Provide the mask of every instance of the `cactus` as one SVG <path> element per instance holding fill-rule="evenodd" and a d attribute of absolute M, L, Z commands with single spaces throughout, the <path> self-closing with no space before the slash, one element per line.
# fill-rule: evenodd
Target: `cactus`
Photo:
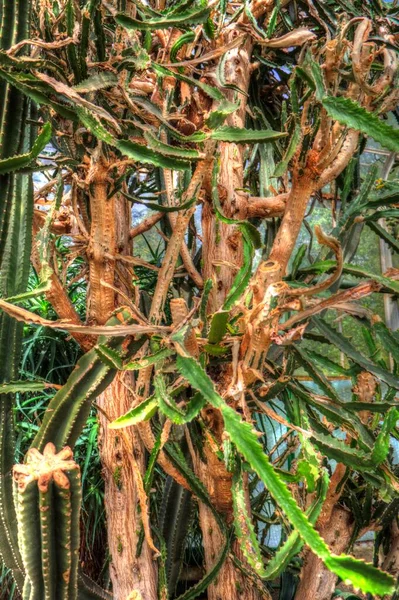
<path fill-rule="evenodd" d="M 48 443 L 41 454 L 37 449 L 30 449 L 27 454 L 25 464 L 15 465 L 13 472 L 15 487 L 15 503 L 17 510 L 19 544 L 26 574 L 23 592 L 23 600 L 78 600 L 79 521 L 81 498 L 80 471 L 78 465 L 74 462 L 72 451 L 68 446 L 57 453 L 54 444 Z"/>
<path fill-rule="evenodd" d="M 27 174 L 15 173 L 0 174 L 0 296 L 5 297 L 15 295 L 25 291 L 28 280 L 33 207 L 33 189 L 31 176 Z M 16 517 L 13 503 L 9 500 L 12 496 L 12 483 L 11 472 L 14 461 L 14 443 L 12 409 L 13 405 L 13 394 L 0 394 L 0 554 L 5 565 L 11 569 L 18 588 L 22 588 L 24 577 L 22 564 L 17 543 Z M 26 124 L 27 118 L 33 114 L 30 99 L 1 79 L 0 84 L 0 160 L 25 152 L 31 144 L 32 127 Z M 28 38 L 30 18 L 30 0 L 0 0 L 0 51 L 5 50 L 21 40 Z M 20 357 L 23 325 L 4 313 L 0 317 L 0 382 L 9 381 L 16 378 Z"/>

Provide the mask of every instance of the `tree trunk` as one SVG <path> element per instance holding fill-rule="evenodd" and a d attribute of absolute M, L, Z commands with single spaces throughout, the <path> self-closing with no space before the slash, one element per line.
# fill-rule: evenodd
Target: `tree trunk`
<path fill-rule="evenodd" d="M 203 235 L 203 270 L 204 280 L 210 278 L 214 279 L 214 286 L 211 292 L 208 307 L 210 313 L 218 310 L 222 305 L 230 289 L 235 276 L 243 261 L 243 247 L 241 234 L 237 227 L 217 220 L 213 207 L 212 200 L 209 196 L 203 207 L 202 225 Z M 245 218 L 247 213 L 247 195 L 242 192 L 243 182 L 244 145 L 238 145 L 230 143 L 221 143 L 219 148 L 220 152 L 220 171 L 218 181 L 218 187 L 221 204 L 224 213 L 227 217 L 239 220 Z M 227 82 L 235 85 L 246 93 L 248 89 L 251 71 L 251 61 L 252 42 L 249 38 L 242 47 L 230 50 L 225 65 L 225 78 Z M 246 104 L 246 96 L 242 95 L 240 99 L 241 104 L 239 109 L 226 119 L 226 125 L 240 127 L 245 127 Z M 226 38 L 226 43 L 232 42 L 231 34 Z M 229 100 L 234 100 L 231 92 Z"/>
<path fill-rule="evenodd" d="M 152 552 L 144 540 L 141 556 L 136 557 L 137 543 L 141 525 L 141 520 L 138 511 L 138 499 L 133 470 L 124 439 L 120 432 L 107 429 L 108 419 L 115 419 L 128 410 L 132 403 L 131 394 L 127 386 L 129 382 L 118 376 L 97 400 L 97 404 L 105 413 L 99 412 L 100 431 L 99 438 L 99 446 L 105 484 L 105 507 L 107 518 L 108 541 L 110 556 L 110 573 L 113 585 L 114 600 L 157 600 L 157 577 L 156 564 L 152 557 Z M 144 448 L 131 426 L 123 431 L 129 439 L 129 445 L 133 447 L 136 461 L 144 471 Z M 133 594 L 138 591 L 141 595 Z"/>
<path fill-rule="evenodd" d="M 354 520 L 351 512 L 338 505 L 343 488 L 340 484 L 347 468 L 339 462 L 331 478 L 328 493 L 321 513 L 317 522 L 317 528 L 331 550 L 334 554 L 339 555 L 348 549 L 354 527 Z M 301 571 L 300 580 L 294 600 L 330 600 L 338 578 L 335 574 L 330 571 L 319 558 L 307 548 L 304 551 L 304 563 Z"/>
<path fill-rule="evenodd" d="M 391 531 L 390 540 L 390 545 L 389 550 L 383 561 L 381 567 L 383 570 L 388 572 L 396 578 L 399 578 L 399 528 L 394 518 L 390 527 Z"/>
<path fill-rule="evenodd" d="M 270 596 L 266 589 L 263 593 L 255 587 L 253 581 L 242 573 L 234 564 L 229 556 L 219 571 L 216 579 L 209 586 L 207 592 L 207 600 L 270 600 Z M 220 510 L 227 510 L 226 516 L 227 520 L 231 520 L 231 478 L 226 471 L 224 476 L 221 472 L 224 466 L 216 458 L 212 451 L 206 452 L 208 461 L 212 453 L 212 464 L 202 462 L 199 458 L 195 462 L 195 472 L 207 488 L 216 508 Z M 199 503 L 199 515 L 202 533 L 205 558 L 205 563 L 208 570 L 214 565 L 226 541 L 211 510 L 204 503 Z M 232 546 L 231 551 L 241 562 L 246 563 L 239 546 L 238 540 Z M 215 467 L 217 476 L 215 477 Z"/>
<path fill-rule="evenodd" d="M 294 600 L 330 600 L 335 588 L 338 577 L 329 570 L 319 558 L 308 549 L 305 551 L 304 562 L 301 572 L 300 580 Z M 336 506 L 333 509 L 330 521 L 322 528 L 319 531 L 333 553 L 339 555 L 347 550 L 352 535 L 354 524 L 351 513 L 342 507 Z"/>
<path fill-rule="evenodd" d="M 236 226 L 223 223 L 216 218 L 211 197 L 208 197 L 203 207 L 202 221 L 203 243 L 203 269 L 204 279 L 213 278 L 214 285 L 209 298 L 208 311 L 214 312 L 221 308 L 232 285 L 234 278 L 243 262 L 243 248 L 241 231 Z M 219 148 L 220 152 L 220 171 L 218 181 L 218 191 L 223 211 L 226 216 L 239 220 L 245 218 L 247 213 L 247 195 L 242 192 L 243 184 L 244 146 L 230 143 L 221 143 Z M 216 508 L 225 514 L 228 521 L 232 519 L 231 475 L 227 472 L 223 463 L 219 461 L 211 448 L 205 443 L 207 463 L 196 460 L 196 473 L 208 490 Z M 216 579 L 208 588 L 208 600 L 257 600 L 270 597 L 266 591 L 263 595 L 234 565 L 229 557 L 223 565 Z M 224 74 L 226 81 L 239 87 L 246 93 L 248 89 L 251 71 L 251 62 L 252 42 L 249 38 L 241 47 L 230 50 L 226 61 Z M 200 503 L 200 519 L 207 571 L 213 566 L 225 542 L 214 516 L 208 508 Z M 240 108 L 225 121 L 227 125 L 245 128 L 246 96 L 240 95 Z M 232 550 L 246 565 L 237 542 Z M 218 437 L 215 430 L 217 426 L 211 424 L 212 431 Z M 233 39 L 229 33 L 226 44 Z"/>
<path fill-rule="evenodd" d="M 134 469 L 135 462 L 142 475 L 145 468 L 144 449 L 140 440 L 131 426 L 122 433 L 109 430 L 107 423 L 128 411 L 133 402 L 132 388 L 133 382 L 129 374 L 119 374 L 107 389 L 98 398 L 100 431 L 98 440 L 105 484 L 105 495 L 104 500 L 107 519 L 107 532 L 110 557 L 110 574 L 113 586 L 114 600 L 157 600 L 157 572 L 150 548 L 144 540 L 141 556 L 136 557 L 137 542 L 141 526 L 141 519 L 138 513 L 139 498 Z M 120 195 L 108 196 L 108 164 L 101 156 L 92 163 L 88 176 L 90 195 L 91 221 L 90 240 L 87 251 L 90 270 L 90 282 L 88 294 L 88 321 L 97 324 L 105 323 L 115 308 L 124 302 L 123 297 L 116 294 L 115 287 L 130 297 L 132 275 L 124 264 L 116 259 L 118 254 L 131 254 L 130 229 L 130 209 L 127 201 Z M 129 455 L 132 448 L 134 453 L 134 462 Z"/>

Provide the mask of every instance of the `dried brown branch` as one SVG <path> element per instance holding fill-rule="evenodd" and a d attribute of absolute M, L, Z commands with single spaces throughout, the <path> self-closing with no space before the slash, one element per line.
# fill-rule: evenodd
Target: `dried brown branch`
<path fill-rule="evenodd" d="M 130 230 L 129 235 L 130 239 L 133 239 L 139 235 L 144 233 L 148 231 L 157 223 L 164 217 L 164 213 L 160 212 L 157 212 L 146 218 L 139 224 L 131 229 Z"/>

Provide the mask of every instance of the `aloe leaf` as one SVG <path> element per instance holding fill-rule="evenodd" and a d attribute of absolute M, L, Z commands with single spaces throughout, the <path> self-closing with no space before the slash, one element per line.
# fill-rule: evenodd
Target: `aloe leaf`
<path fill-rule="evenodd" d="M 208 336 L 208 340 L 210 344 L 218 344 L 223 338 L 226 332 L 229 315 L 229 311 L 222 310 L 215 313 L 212 318 L 209 332 Z"/>
<path fill-rule="evenodd" d="M 223 306 L 223 310 L 230 310 L 244 293 L 248 286 L 248 284 L 252 274 L 252 266 L 254 254 L 254 247 L 244 228 L 243 233 L 243 265 L 239 270 L 235 277 L 231 288 L 227 296 Z"/>
<path fill-rule="evenodd" d="M 114 378 L 118 370 L 110 367 L 99 358 L 95 347 L 80 358 L 64 386 L 59 390 L 51 400 L 45 413 L 41 426 L 32 443 L 32 447 L 42 451 L 46 444 L 50 441 L 55 444 L 56 448 L 60 449 L 67 445 L 73 446 L 79 436 L 88 416 L 91 404 L 101 392 L 105 390 Z M 127 349 L 124 348 L 124 338 L 117 337 L 109 338 L 106 344 L 118 351 L 131 355 L 138 351 L 147 338 L 143 336 L 136 341 L 132 341 Z M 107 323 L 109 325 L 122 323 L 114 314 Z M 131 318 L 130 314 L 121 312 L 129 323 Z M 105 338 L 101 337 L 98 345 L 105 345 Z"/>
<path fill-rule="evenodd" d="M 351 128 L 359 131 L 371 137 L 378 142 L 384 147 L 394 152 L 399 152 L 399 130 L 393 128 L 382 121 L 377 115 L 366 110 L 357 103 L 349 98 L 341 97 L 325 97 L 322 101 L 323 105 L 330 117 Z"/>
<path fill-rule="evenodd" d="M 302 134 L 300 125 L 297 124 L 294 130 L 290 140 L 289 144 L 282 160 L 276 167 L 274 172 L 273 177 L 279 177 L 283 175 L 287 169 L 289 164 L 297 149 L 301 139 Z"/>
<path fill-rule="evenodd" d="M 219 345 L 208 344 L 204 344 L 203 348 L 205 352 L 206 352 L 212 356 L 222 356 L 228 352 L 228 348 L 227 347 L 223 347 Z"/>
<path fill-rule="evenodd" d="M 167 206 L 154 202 L 144 201 L 137 197 L 126 193 L 122 192 L 126 199 L 134 203 L 140 204 L 152 210 L 156 210 L 160 212 L 170 213 L 171 212 L 175 212 L 189 208 L 197 201 L 195 196 L 186 202 L 182 204 L 174 206 Z"/>
<path fill-rule="evenodd" d="M 83 107 L 76 107 L 76 112 L 80 120 L 90 133 L 91 133 L 100 140 L 111 145 L 116 145 L 116 140 L 107 130 L 102 124 L 99 118 L 87 109 Z"/>
<path fill-rule="evenodd" d="M 152 396 L 151 396 L 125 414 L 115 420 L 107 425 L 111 429 L 118 429 L 134 425 L 143 421 L 148 420 L 155 414 L 158 408 L 158 404 L 156 399 Z"/>
<path fill-rule="evenodd" d="M 384 276 L 372 272 L 352 264 L 346 263 L 343 267 L 343 273 L 362 278 L 370 279 L 376 282 L 394 294 L 399 294 L 399 282 Z M 334 268 L 337 263 L 333 260 L 326 260 L 324 261 L 319 261 L 307 267 L 300 269 L 300 273 L 315 273 L 319 274 L 327 272 Z"/>
<path fill-rule="evenodd" d="M 326 435 L 313 431 L 312 434 L 312 443 L 326 456 L 360 471 L 364 471 L 370 469 L 371 465 L 371 457 L 358 448 L 353 448 L 347 445 L 345 441 L 334 437 L 331 435 Z"/>
<path fill-rule="evenodd" d="M 299 553 L 303 546 L 303 542 L 299 535 L 296 531 L 292 531 L 283 545 L 279 548 L 274 556 L 269 562 L 266 567 L 264 575 L 264 579 L 269 580 L 276 579 L 286 568 L 294 556 Z M 328 491 L 329 479 L 327 472 L 323 469 L 323 473 L 319 479 L 317 497 L 306 512 L 307 517 L 312 525 L 315 525 L 320 514 Z"/>
<path fill-rule="evenodd" d="M 375 375 L 390 386 L 396 389 L 399 389 L 399 378 L 395 375 L 376 365 L 372 361 L 365 357 L 357 350 L 354 347 L 349 340 L 324 321 L 314 316 L 312 320 L 313 320 L 319 330 L 328 340 L 353 361 L 358 364 L 364 369 Z"/>
<path fill-rule="evenodd" d="M 319 64 L 311 58 L 310 52 L 308 52 L 305 59 L 304 66 L 309 69 L 310 73 L 315 85 L 316 91 L 316 98 L 319 102 L 324 100 L 326 96 L 326 86 L 322 70 Z"/>
<path fill-rule="evenodd" d="M 147 142 L 149 148 L 166 156 L 175 157 L 184 160 L 198 160 L 201 158 L 203 158 L 197 150 L 192 149 L 182 148 L 164 143 L 149 131 L 144 132 L 144 137 Z"/>
<path fill-rule="evenodd" d="M 397 253 L 399 254 L 399 241 L 393 236 L 383 227 L 378 223 L 371 221 L 367 221 L 367 226 L 382 239 Z"/>
<path fill-rule="evenodd" d="M 173 422 L 179 425 L 185 424 L 193 420 L 199 413 L 205 405 L 205 400 L 200 393 L 196 393 L 188 403 L 184 410 L 179 408 L 168 391 L 163 376 L 160 374 L 156 374 L 154 380 L 155 391 L 154 396 L 162 413 Z"/>
<path fill-rule="evenodd" d="M 95 74 L 85 79 L 78 84 L 72 87 L 77 93 L 87 93 L 99 90 L 108 88 L 113 87 L 118 84 L 118 80 L 115 74 L 110 72 L 104 72 Z"/>
<path fill-rule="evenodd" d="M 378 435 L 373 449 L 371 458 L 373 463 L 376 465 L 378 465 L 386 460 L 389 451 L 390 443 L 390 435 L 392 431 L 396 426 L 397 422 L 399 418 L 399 410 L 392 408 L 388 413 L 385 418 L 382 425 L 381 430 Z"/>
<path fill-rule="evenodd" d="M 168 597 L 174 596 L 182 565 L 185 543 L 190 526 L 192 511 L 192 496 L 191 492 L 179 485 L 172 477 L 168 477 L 164 486 L 159 514 L 159 528 L 165 543 L 165 579 L 167 583 Z M 167 596 L 160 593 L 161 598 Z"/>
<path fill-rule="evenodd" d="M 176 58 L 177 58 L 177 54 L 181 48 L 185 45 L 190 43 L 194 41 L 195 37 L 195 33 L 192 31 L 188 31 L 177 39 L 172 46 L 170 52 L 170 60 L 172 63 L 175 62 Z"/>
<path fill-rule="evenodd" d="M 355 402 L 346 402 L 345 405 L 348 409 L 358 412 L 362 411 L 366 411 L 374 413 L 379 413 L 384 414 L 392 408 L 398 405 L 397 401 L 388 402 L 390 401 L 374 402 L 370 403 L 366 402 Z"/>
<path fill-rule="evenodd" d="M 194 87 L 198 87 L 206 94 L 211 98 L 217 101 L 221 102 L 226 100 L 225 96 L 218 88 L 205 83 L 196 79 L 189 77 L 186 75 L 173 71 L 162 65 L 153 62 L 152 67 L 158 75 L 163 76 L 172 77 L 176 79 L 184 82 Z"/>
<path fill-rule="evenodd" d="M 394 580 L 390 575 L 377 569 L 371 565 L 350 557 L 344 556 L 337 557 L 331 554 L 328 547 L 317 531 L 313 528 L 308 519 L 295 502 L 284 482 L 275 471 L 258 440 L 250 424 L 242 421 L 239 415 L 232 408 L 228 406 L 215 390 L 213 383 L 205 372 L 191 357 L 185 357 L 178 355 L 177 360 L 177 368 L 184 378 L 205 397 L 210 404 L 221 411 L 224 421 L 226 431 L 239 451 L 264 483 L 270 493 L 279 506 L 283 509 L 288 518 L 310 549 L 325 562 L 329 569 L 345 580 L 349 580 L 356 587 L 367 593 L 383 594 L 392 592 L 394 588 Z"/>
<path fill-rule="evenodd" d="M 293 396 L 298 398 L 306 404 L 314 407 L 327 418 L 329 422 L 333 423 L 338 426 L 345 426 L 346 431 L 353 432 L 356 436 L 360 446 L 370 452 L 374 443 L 374 439 L 370 432 L 361 421 L 359 417 L 347 408 L 347 402 L 335 402 L 325 397 L 312 394 L 298 382 L 294 383 L 291 381 L 287 381 L 287 389 Z"/>
<path fill-rule="evenodd" d="M 190 163 L 186 161 L 171 157 L 166 156 L 160 152 L 151 149 L 137 143 L 126 140 L 118 140 L 108 132 L 101 122 L 98 117 L 84 108 L 78 107 L 76 111 L 81 121 L 89 131 L 99 139 L 119 149 L 121 153 L 134 160 L 155 165 L 155 166 L 170 169 L 181 170 L 185 170 L 190 167 Z"/>
<path fill-rule="evenodd" d="M 273 142 L 288 135 L 285 133 L 278 132 L 271 130 L 253 130 L 231 126 L 222 126 L 210 133 L 210 138 L 218 141 L 240 143 L 261 143 Z"/>
<path fill-rule="evenodd" d="M 232 489 L 232 494 L 234 518 L 234 523 L 237 539 L 239 541 L 241 549 L 248 563 L 259 577 L 265 578 L 265 571 L 263 561 L 259 544 L 250 515 L 248 513 L 246 496 L 241 472 L 235 472 L 233 476 Z"/>
<path fill-rule="evenodd" d="M 121 26 L 129 30 L 136 29 L 142 30 L 165 29 L 172 27 L 183 27 L 188 25 L 204 23 L 208 18 L 210 14 L 210 9 L 206 7 L 171 15 L 161 18 L 156 18 L 139 20 L 122 13 L 118 13 L 115 17 L 116 22 Z"/>
<path fill-rule="evenodd" d="M 120 353 L 113 349 L 103 344 L 99 344 L 95 349 L 97 355 L 105 364 L 111 368 L 118 369 L 118 370 L 122 369 L 123 363 L 122 357 Z"/>
<path fill-rule="evenodd" d="M 0 175 L 21 169 L 31 164 L 33 160 L 37 158 L 37 157 L 50 141 L 52 129 L 50 123 L 46 123 L 31 149 L 30 152 L 20 155 L 13 156 L 0 160 Z"/>
<path fill-rule="evenodd" d="M 52 388 L 57 386 L 50 383 L 39 381 L 12 381 L 14 382 L 4 383 L 0 384 L 0 394 L 17 393 L 23 393 L 43 391 L 45 389 Z"/>
<path fill-rule="evenodd" d="M 225 543 L 213 566 L 199 582 L 186 591 L 175 600 L 192 600 L 205 592 L 207 588 L 216 578 L 228 555 L 230 544 L 230 537 L 227 532 L 226 524 L 214 507 L 208 494 L 202 483 L 194 474 L 187 464 L 186 460 L 179 447 L 167 442 L 165 448 L 170 458 L 178 470 L 182 473 L 189 484 L 193 492 L 201 502 L 202 502 L 211 510 L 220 529 L 225 536 Z"/>
<path fill-rule="evenodd" d="M 336 392 L 333 387 L 328 380 L 324 375 L 322 371 L 318 371 L 315 367 L 307 351 L 303 348 L 298 345 L 291 345 L 290 351 L 297 357 L 298 361 L 305 370 L 311 377 L 316 384 L 323 390 L 326 395 L 336 402 L 341 402 Z"/>
<path fill-rule="evenodd" d="M 322 368 L 326 369 L 329 375 L 335 376 L 339 376 L 350 377 L 352 373 L 351 369 L 347 369 L 344 367 L 321 354 L 310 350 L 307 350 L 308 357 L 311 362 L 319 364 Z"/>
<path fill-rule="evenodd" d="M 152 355 L 143 358 L 138 361 L 134 361 L 123 365 L 122 370 L 137 370 L 144 369 L 150 366 L 154 365 L 175 353 L 172 349 L 165 348 Z"/>
<path fill-rule="evenodd" d="M 372 329 L 377 335 L 381 342 L 383 347 L 388 351 L 397 362 L 399 362 L 399 340 L 395 336 L 386 326 L 382 321 L 376 319 L 372 325 Z"/>
<path fill-rule="evenodd" d="M 39 105 L 50 106 L 56 112 L 66 119 L 76 123 L 77 119 L 75 111 L 58 102 L 51 100 L 47 93 L 50 93 L 54 90 L 50 90 L 46 93 L 38 86 L 42 83 L 38 79 L 33 76 L 28 77 L 28 76 L 21 77 L 16 74 L 10 73 L 0 69 L 0 78 L 11 84 L 20 91 Z"/>
<path fill-rule="evenodd" d="M 156 73 L 162 76 L 174 77 L 176 79 L 184 82 L 196 88 L 199 88 L 211 98 L 219 103 L 215 109 L 211 111 L 206 120 L 206 124 L 210 129 L 214 129 L 222 124 L 227 116 L 237 109 L 239 105 L 228 100 L 220 90 L 216 87 L 206 84 L 201 81 L 173 71 L 159 64 L 152 64 Z M 190 141 L 203 141 L 210 136 L 204 132 L 197 132 L 191 136 L 182 136 L 173 129 L 170 134 L 179 139 Z"/>
<path fill-rule="evenodd" d="M 119 140 L 115 145 L 125 156 L 144 163 L 149 163 L 159 167 L 175 170 L 185 170 L 190 168 L 190 162 L 185 161 L 174 158 L 170 158 L 162 154 L 137 143 L 126 140 Z"/>

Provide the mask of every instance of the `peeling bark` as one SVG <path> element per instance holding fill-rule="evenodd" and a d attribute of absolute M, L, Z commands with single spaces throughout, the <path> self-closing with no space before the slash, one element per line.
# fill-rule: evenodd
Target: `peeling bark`
<path fill-rule="evenodd" d="M 214 279 L 214 287 L 210 295 L 208 308 L 210 313 L 216 311 L 222 305 L 227 294 L 230 290 L 237 270 L 243 263 L 243 246 L 241 233 L 236 226 L 217 221 L 213 208 L 211 198 L 208 198 L 203 207 L 202 225 L 203 237 L 203 268 L 204 280 L 210 278 Z M 237 219 L 245 219 L 247 215 L 248 196 L 241 191 L 243 187 L 243 157 L 245 146 L 231 143 L 221 143 L 219 147 L 220 155 L 219 193 L 223 212 L 227 217 Z M 251 74 L 251 63 L 252 41 L 248 38 L 242 46 L 228 51 L 225 66 L 225 77 L 227 82 L 235 85 L 247 93 Z M 240 127 L 245 127 L 246 103 L 246 96 L 240 95 L 240 108 L 226 119 L 226 125 Z M 230 43 L 234 38 L 234 31 L 227 36 L 226 44 Z M 225 94 L 233 101 L 233 96 L 230 92 Z"/>
<path fill-rule="evenodd" d="M 345 475 L 346 469 L 345 465 L 339 463 L 331 478 L 328 493 L 318 520 L 316 527 L 334 554 L 338 555 L 347 550 L 351 539 L 355 524 L 352 513 L 337 504 L 344 487 L 339 485 Z M 306 548 L 304 552 L 304 561 L 300 577 L 300 582 L 296 591 L 295 600 L 330 600 L 338 578 L 324 565 L 323 561 Z"/>
<path fill-rule="evenodd" d="M 211 198 L 207 198 L 203 207 L 202 220 L 203 244 L 202 251 L 204 280 L 211 278 L 215 282 L 209 298 L 208 311 L 215 312 L 221 307 L 232 285 L 235 276 L 243 261 L 243 245 L 241 233 L 237 227 L 217 220 L 213 208 Z M 220 153 L 219 194 L 223 211 L 226 216 L 238 220 L 248 217 L 248 195 L 242 192 L 243 184 L 244 146 L 231 143 L 221 143 L 219 147 Z M 232 509 L 231 486 L 231 474 L 227 472 L 223 463 L 218 460 L 212 448 L 205 443 L 207 463 L 196 460 L 196 473 L 207 488 L 216 507 L 226 515 L 227 520 L 231 520 Z M 231 559 L 227 559 L 219 572 L 217 579 L 208 587 L 208 600 L 243 600 L 258 600 L 263 596 L 234 566 Z M 224 75 L 228 83 L 233 83 L 246 93 L 248 89 L 251 73 L 251 63 L 252 41 L 248 38 L 240 48 L 234 48 L 227 53 Z M 211 568 L 223 546 L 224 541 L 214 516 L 208 508 L 200 503 L 200 521 L 205 552 L 205 560 L 207 571 Z M 240 109 L 227 118 L 226 125 L 245 127 L 246 104 L 246 95 L 240 95 Z M 233 550 L 245 564 L 238 543 Z M 232 41 L 235 32 L 231 32 L 224 42 L 228 43 Z M 214 425 L 211 432 L 216 433 Z"/>
<path fill-rule="evenodd" d="M 152 557 L 152 552 L 144 540 L 141 556 L 136 558 L 137 543 L 141 524 L 134 474 L 127 453 L 128 451 L 120 432 L 107 429 L 108 418 L 112 420 L 123 414 L 132 406 L 132 394 L 118 376 L 107 389 L 97 400 L 97 404 L 104 410 L 105 414 L 99 412 L 100 431 L 99 445 L 105 484 L 105 508 L 107 516 L 108 545 L 111 558 L 110 567 L 114 600 L 125 600 L 134 592 L 140 592 L 142 600 L 157 600 L 156 563 Z M 131 441 L 136 460 L 144 471 L 144 448 L 133 428 L 123 430 Z"/>
<path fill-rule="evenodd" d="M 270 600 L 270 594 L 265 590 L 263 594 L 254 585 L 250 578 L 246 577 L 233 563 L 229 556 L 219 572 L 215 581 L 207 589 L 207 600 Z M 208 462 L 204 463 L 197 456 L 194 462 L 194 470 L 207 489 L 217 510 L 223 511 L 228 522 L 232 521 L 231 490 L 231 474 L 226 471 L 223 464 L 217 459 L 213 451 L 205 446 L 205 452 Z M 205 563 L 208 570 L 213 566 L 225 544 L 225 540 L 212 512 L 207 506 L 199 502 L 199 515 L 202 533 L 205 558 Z M 235 540 L 231 551 L 242 563 L 247 564 L 239 546 L 239 542 Z"/>
<path fill-rule="evenodd" d="M 335 588 L 338 577 L 329 570 L 319 558 L 308 550 L 305 550 L 304 563 L 301 572 L 299 585 L 295 596 L 295 600 L 330 600 Z M 333 553 L 338 555 L 347 550 L 352 534 L 354 526 L 354 522 L 351 513 L 337 504 L 332 511 L 330 519 L 319 531 Z"/>
<path fill-rule="evenodd" d="M 107 531 L 109 551 L 111 556 L 110 573 L 113 586 L 114 600 L 123 600 L 137 596 L 144 600 L 157 600 L 157 573 L 151 550 L 145 540 L 140 557 L 135 557 L 141 522 L 138 512 L 139 496 L 133 464 L 137 463 L 141 473 L 145 470 L 144 448 L 134 428 L 127 428 L 122 434 L 108 429 L 108 420 L 114 420 L 130 408 L 134 400 L 131 390 L 133 382 L 129 374 L 124 380 L 118 375 L 106 390 L 98 397 L 100 432 L 98 441 L 105 485 L 104 501 L 107 520 Z M 115 293 L 115 287 L 130 296 L 131 274 L 128 267 L 122 264 L 116 266 L 115 255 L 131 254 L 131 242 L 129 238 L 130 212 L 128 202 L 121 196 L 115 195 L 108 199 L 108 177 L 107 164 L 101 159 L 92 164 L 88 177 L 91 213 L 90 239 L 87 254 L 89 265 L 88 321 L 102 325 L 118 305 L 123 304 L 123 297 Z M 129 447 L 134 449 L 135 461 L 129 459 Z"/>
<path fill-rule="evenodd" d="M 115 236 L 116 232 L 115 207 L 115 195 L 108 199 L 108 169 L 103 159 L 101 158 L 92 163 L 88 177 L 90 201 L 91 223 L 90 238 L 87 253 L 90 273 L 89 278 L 88 311 L 87 316 L 89 323 L 104 324 L 115 308 L 114 291 L 102 284 L 103 281 L 114 286 L 115 276 L 115 261 L 105 256 L 108 254 L 115 255 Z"/>
<path fill-rule="evenodd" d="M 381 566 L 383 570 L 388 572 L 396 578 L 399 578 L 399 528 L 395 519 L 391 525 L 391 541 L 388 553 L 385 557 Z"/>

